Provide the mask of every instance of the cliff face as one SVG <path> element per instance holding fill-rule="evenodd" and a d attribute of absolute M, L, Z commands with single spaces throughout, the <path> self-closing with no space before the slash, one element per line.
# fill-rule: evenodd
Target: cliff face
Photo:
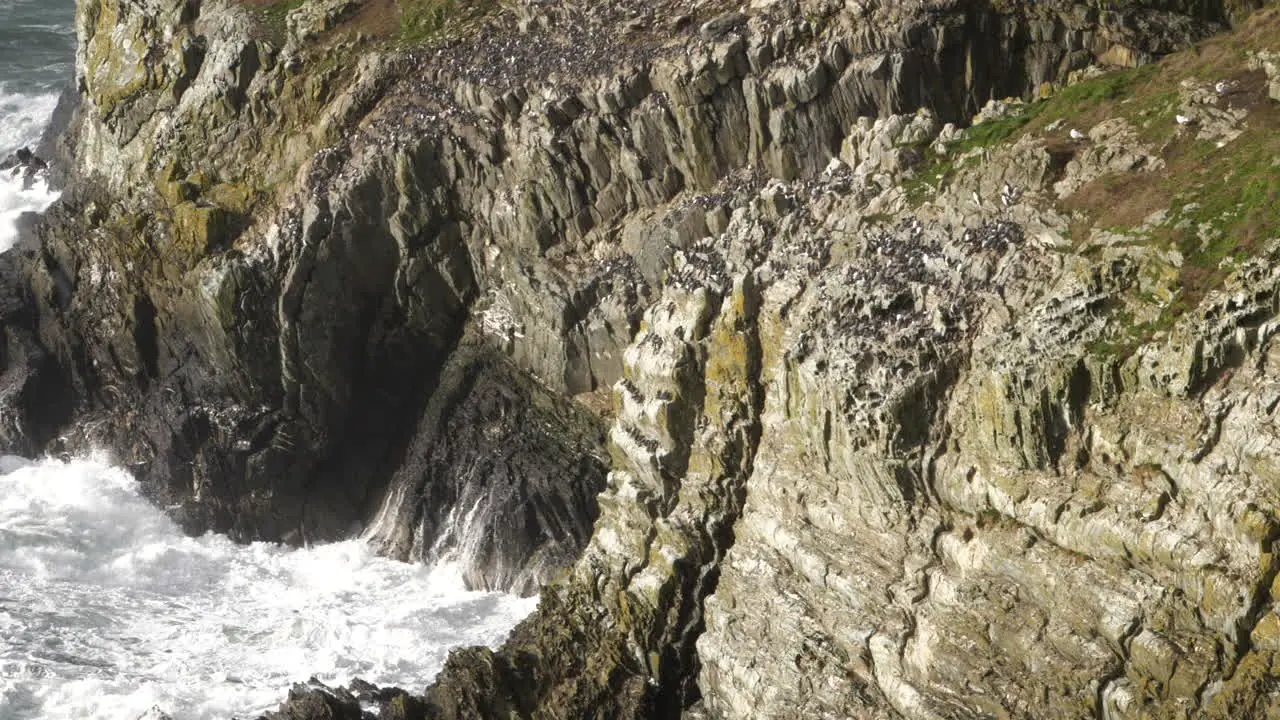
<path fill-rule="evenodd" d="M 1273 508 L 1270 345 L 1276 312 L 1274 106 L 1263 59 L 1245 52 L 1274 42 L 1277 17 L 1266 13 L 1237 35 L 1150 69 L 1097 78 L 1033 106 L 991 106 L 983 123 L 959 137 L 925 113 L 858 122 L 834 162 L 816 177 L 743 190 L 724 230 L 688 249 L 627 353 L 611 480 L 595 535 L 569 583 L 554 590 L 501 654 L 458 653 L 428 697 L 450 718 L 503 713 L 507 707 L 552 716 L 669 716 L 698 697 L 693 714 L 708 717 L 1261 717 L 1274 705 Z"/>
<path fill-rule="evenodd" d="M 360 532 L 398 558 L 459 560 L 474 585 L 530 592 L 569 567 L 501 653 L 457 652 L 422 706 L 435 716 L 660 717 L 1249 717 L 1270 705 L 1277 624 L 1271 603 L 1278 497 L 1273 486 L 1276 151 L 1275 58 L 1277 16 L 1260 12 L 1228 38 L 1201 41 L 1248 8 L 1198 3 L 1142 3 L 1111 9 L 1068 3 L 682 3 L 440 4 L 313 0 L 300 4 L 99 0 L 79 3 L 78 109 L 62 141 L 67 191 L 24 248 L 5 256 L 5 439 L 29 450 L 108 446 L 190 530 L 223 530 L 243 539 L 324 540 Z M 1143 65 L 1198 42 L 1156 66 L 1093 77 L 1097 65 Z M 1049 98 L 1033 104 L 986 102 L 1008 96 Z"/>

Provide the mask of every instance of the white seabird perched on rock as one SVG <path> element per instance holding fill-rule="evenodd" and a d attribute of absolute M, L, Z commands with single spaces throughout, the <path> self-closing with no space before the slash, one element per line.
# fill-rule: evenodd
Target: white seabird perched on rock
<path fill-rule="evenodd" d="M 1180 125 L 1188 125 L 1193 122 L 1192 118 L 1179 114 L 1175 115 L 1175 121 Z"/>
<path fill-rule="evenodd" d="M 1085 140 L 1087 136 L 1076 129 L 1072 128 L 1069 132 L 1070 138 L 1074 141 L 1080 141 Z"/>
<path fill-rule="evenodd" d="M 1008 207 L 1018 202 L 1023 194 L 1023 190 L 1006 182 L 1002 188 L 1001 197 L 1001 201 L 1004 206 Z"/>
<path fill-rule="evenodd" d="M 981 206 L 982 202 L 980 195 L 977 191 L 972 191 L 972 200 L 976 205 Z"/>
<path fill-rule="evenodd" d="M 1217 94 L 1222 95 L 1226 93 L 1231 86 L 1231 84 L 1225 81 L 1220 81 L 1215 84 L 1215 90 Z"/>

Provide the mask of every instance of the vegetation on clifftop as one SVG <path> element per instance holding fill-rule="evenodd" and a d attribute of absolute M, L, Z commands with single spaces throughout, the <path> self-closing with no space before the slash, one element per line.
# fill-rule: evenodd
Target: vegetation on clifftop
<path fill-rule="evenodd" d="M 399 42 L 411 45 L 427 44 L 456 34 L 463 33 L 498 7 L 498 0 L 396 0 L 399 17 Z"/>
<path fill-rule="evenodd" d="M 432 44 L 464 33 L 499 7 L 499 0 L 372 0 L 360 4 L 339 18 L 331 34 L 337 36 L 355 36 L 392 41 L 409 46 Z M 239 0 L 254 10 L 269 37 L 279 42 L 283 41 L 287 32 L 287 16 L 304 5 L 308 0 Z"/>
<path fill-rule="evenodd" d="M 1156 320 L 1133 324 L 1118 322 L 1114 342 L 1121 356 L 1161 333 L 1168 331 L 1209 293 L 1220 288 L 1241 263 L 1264 251 L 1280 232 L 1280 108 L 1267 98 L 1265 73 L 1247 68 L 1248 52 L 1263 48 L 1259 41 L 1274 35 L 1280 24 L 1276 10 L 1259 14 L 1235 35 L 1215 38 L 1155 65 L 1105 76 L 1069 89 L 1046 105 L 1046 112 L 1028 127 L 1028 132 L 1045 129 L 1047 117 L 1067 117 L 1072 107 L 1081 109 L 1070 120 L 1082 127 L 1112 117 L 1126 117 L 1139 131 L 1140 138 L 1154 148 L 1163 165 L 1153 172 L 1107 174 L 1082 188 L 1062 204 L 1078 217 L 1077 235 L 1084 237 L 1096 229 L 1129 235 L 1174 259 L 1172 297 L 1157 303 L 1161 306 Z M 1179 90 L 1185 81 L 1222 85 L 1228 104 L 1247 112 L 1237 138 L 1223 142 L 1199 138 L 1200 123 L 1183 126 L 1174 120 L 1180 111 Z M 1135 302 L 1151 304 L 1156 298 L 1134 297 Z"/>
<path fill-rule="evenodd" d="M 1154 170 L 1109 172 L 1084 184 L 1057 204 L 1072 220 L 1071 234 L 1078 250 L 1090 254 L 1102 249 L 1091 238 L 1101 232 L 1153 250 L 1146 262 L 1161 265 L 1143 270 L 1150 277 L 1166 275 L 1174 279 L 1166 295 L 1134 292 L 1125 304 L 1112 306 L 1109 336 L 1093 345 L 1099 354 L 1125 359 L 1139 346 L 1169 331 L 1209 293 L 1220 288 L 1241 263 L 1266 250 L 1280 231 L 1280 106 L 1267 98 L 1267 79 L 1263 71 L 1249 68 L 1249 53 L 1267 48 L 1280 29 L 1280 10 L 1259 12 L 1232 35 L 1215 37 L 1154 64 L 1109 72 L 1069 85 L 1042 99 L 1012 107 L 1005 116 L 974 125 L 943 153 L 922 146 L 923 164 L 903 186 L 910 204 L 917 207 L 953 183 L 961 169 L 980 166 L 986 152 L 1026 137 L 1040 142 L 1065 165 L 1093 141 L 1072 139 L 1071 131 L 1084 132 L 1105 121 L 1122 117 L 1156 158 Z M 1183 125 L 1174 119 L 1183 112 L 1183 98 L 1195 84 L 1220 87 L 1224 106 L 1243 114 L 1238 136 L 1225 140 L 1203 138 L 1200 121 Z"/>

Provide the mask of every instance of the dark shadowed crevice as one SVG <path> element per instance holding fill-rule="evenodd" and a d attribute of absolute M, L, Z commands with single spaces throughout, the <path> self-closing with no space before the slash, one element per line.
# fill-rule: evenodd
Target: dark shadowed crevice
<path fill-rule="evenodd" d="M 141 295 L 134 300 L 134 342 L 142 366 L 139 381 L 144 390 L 151 381 L 159 377 L 159 348 L 156 322 L 157 318 L 156 309 L 149 297 Z"/>

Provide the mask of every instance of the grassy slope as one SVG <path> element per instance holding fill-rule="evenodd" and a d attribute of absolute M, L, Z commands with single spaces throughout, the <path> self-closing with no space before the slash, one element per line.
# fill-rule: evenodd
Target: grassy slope
<path fill-rule="evenodd" d="M 1222 287 L 1239 262 L 1267 249 L 1270 241 L 1280 237 L 1280 125 L 1280 104 L 1267 98 L 1265 74 L 1247 68 L 1247 52 L 1280 45 L 1280 11 L 1270 9 L 1254 17 L 1240 31 L 1210 40 L 1153 66 L 1094 81 L 1115 88 L 1086 109 L 1089 122 L 1122 115 L 1139 127 L 1141 137 L 1157 149 L 1165 164 L 1160 171 L 1099 178 L 1073 195 L 1064 206 L 1078 213 L 1084 232 L 1098 227 L 1133 234 L 1159 249 L 1176 250 L 1181 257 L 1171 298 L 1160 304 L 1158 318 L 1134 325 L 1118 318 L 1109 341 L 1121 355 L 1166 330 L 1199 304 L 1206 294 Z M 1235 83 L 1227 98 L 1232 106 L 1248 108 L 1242 136 L 1220 148 L 1213 142 L 1197 140 L 1194 132 L 1180 132 L 1176 121 L 1179 83 L 1188 78 L 1211 83 L 1223 80 Z M 1167 209 L 1165 219 L 1142 231 L 1135 231 L 1152 213 Z M 1152 303 L 1154 298 L 1132 298 L 1134 302 Z"/>
<path fill-rule="evenodd" d="M 393 41 L 403 45 L 426 45 L 446 40 L 464 33 L 499 7 L 499 0 L 366 0 L 361 8 L 342 21 L 331 34 L 337 36 L 363 35 L 370 38 Z M 304 5 L 307 0 L 237 0 L 243 4 L 252 8 L 259 17 L 268 36 L 283 40 L 286 14 Z"/>
<path fill-rule="evenodd" d="M 958 164 L 981 162 L 978 156 L 960 159 L 967 151 L 1013 141 L 1025 135 L 1040 137 L 1052 151 L 1074 152 L 1068 133 L 1073 128 L 1085 130 L 1109 118 L 1126 117 L 1165 162 L 1161 171 L 1107 175 L 1091 182 L 1059 204 L 1074 217 L 1072 232 L 1087 254 L 1087 238 L 1096 228 L 1126 234 L 1161 250 L 1176 250 L 1182 259 L 1176 267 L 1147 269 L 1156 274 L 1166 270 L 1177 279 L 1168 298 L 1132 297 L 1132 302 L 1160 305 L 1137 314 L 1158 318 L 1134 324 L 1124 309 L 1112 316 L 1112 336 L 1094 349 L 1124 356 L 1196 307 L 1207 293 L 1220 288 L 1239 262 L 1254 255 L 1280 236 L 1280 102 L 1269 100 L 1263 71 L 1248 69 L 1248 52 L 1280 47 L 1280 8 L 1260 11 L 1235 32 L 1213 38 L 1152 65 L 1114 72 L 1068 87 L 1049 98 L 1027 105 L 1020 115 L 976 125 L 945 158 L 926 150 L 926 165 L 905 188 L 912 203 L 923 202 L 953 177 Z M 1181 131 L 1174 118 L 1178 111 L 1180 83 L 1187 78 L 1209 83 L 1225 80 L 1234 83 L 1226 98 L 1231 106 L 1248 108 L 1243 135 L 1221 148 L 1214 143 L 1195 139 L 1195 132 Z M 1168 212 L 1162 222 L 1143 228 L 1145 220 L 1159 210 Z"/>

